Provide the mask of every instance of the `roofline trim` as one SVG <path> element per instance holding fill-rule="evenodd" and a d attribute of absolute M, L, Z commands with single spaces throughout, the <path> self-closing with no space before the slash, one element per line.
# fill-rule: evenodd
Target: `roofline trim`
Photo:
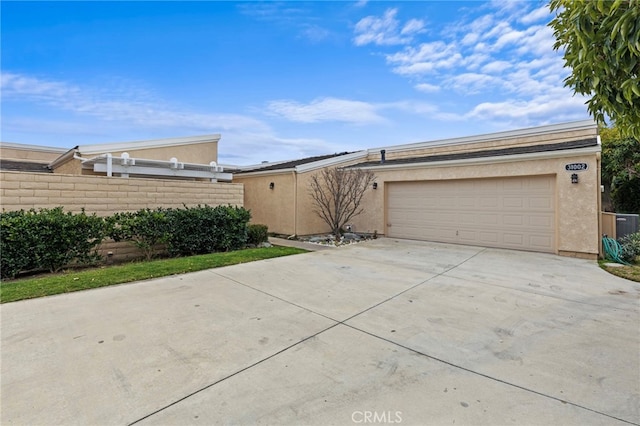
<path fill-rule="evenodd" d="M 237 173 L 234 175 L 237 180 L 241 179 L 245 177 L 256 177 L 273 175 L 288 174 L 293 173 L 291 172 L 296 172 L 295 168 L 289 168 L 285 169 L 270 170 L 262 171 L 246 172 Z"/>
<path fill-rule="evenodd" d="M 160 139 L 136 141 L 84 145 L 78 146 L 78 150 L 83 154 L 94 154 L 112 151 L 129 150 L 136 150 L 148 148 L 156 148 L 170 146 L 177 146 L 211 142 L 219 142 L 221 134 L 210 134 L 208 135 L 203 135 L 187 137 L 168 138 Z"/>
<path fill-rule="evenodd" d="M 447 139 L 443 139 L 383 147 L 367 149 L 369 154 L 378 154 L 383 148 L 388 152 L 397 152 L 442 146 L 458 145 L 484 142 L 516 138 L 518 137 L 551 134 L 564 131 L 593 129 L 597 129 L 597 123 L 592 120 L 581 120 L 572 122 L 562 123 L 507 131 Z"/>
<path fill-rule="evenodd" d="M 40 145 L 26 144 L 7 142 L 0 142 L 0 148 L 5 148 L 22 150 L 27 151 L 32 151 L 36 150 L 37 151 L 53 153 L 57 153 L 61 154 L 66 152 L 69 148 L 65 148 L 46 146 Z"/>
<path fill-rule="evenodd" d="M 601 152 L 601 147 L 598 145 L 589 147 L 567 150 L 549 151 L 532 153 L 470 158 L 453 160 L 416 162 L 418 163 L 389 164 L 387 165 L 382 164 L 365 166 L 361 167 L 356 165 L 352 167 L 367 170 L 391 170 L 457 166 L 493 163 L 500 163 L 524 161 L 553 158 L 570 157 Z"/>
<path fill-rule="evenodd" d="M 303 164 L 297 166 L 284 169 L 266 170 L 258 170 L 251 172 L 243 172 L 241 168 L 239 173 L 235 176 L 238 178 L 245 176 L 257 176 L 281 174 L 294 172 L 299 173 L 303 173 L 323 168 L 332 166 L 362 158 L 366 158 L 369 153 L 365 150 L 352 153 L 334 156 L 332 157 Z M 265 164 L 264 165 L 266 168 L 275 164 L 289 162 L 290 160 Z"/>
<path fill-rule="evenodd" d="M 295 167 L 295 171 L 299 173 L 307 172 L 322 168 L 336 165 L 361 158 L 366 158 L 369 154 L 367 150 L 363 150 L 352 153 L 341 155 L 322 160 L 317 161 L 300 165 Z"/>

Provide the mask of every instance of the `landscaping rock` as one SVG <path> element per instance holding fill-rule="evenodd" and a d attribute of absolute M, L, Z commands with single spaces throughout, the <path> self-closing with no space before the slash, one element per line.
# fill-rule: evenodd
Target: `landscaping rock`
<path fill-rule="evenodd" d="M 259 244 L 259 247 L 264 248 L 269 248 L 274 246 L 271 243 L 267 242 L 263 242 Z"/>
<path fill-rule="evenodd" d="M 360 241 L 361 239 L 362 238 L 358 235 L 354 233 L 344 233 L 343 236 L 344 240 L 347 241 Z"/>

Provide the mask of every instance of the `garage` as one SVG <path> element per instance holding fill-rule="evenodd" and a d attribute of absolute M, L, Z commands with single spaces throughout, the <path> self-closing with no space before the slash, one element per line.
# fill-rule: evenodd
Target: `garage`
<path fill-rule="evenodd" d="M 387 236 L 391 237 L 433 241 L 554 253 L 556 249 L 555 175 L 495 178 L 401 182 L 386 182 L 387 195 L 386 210 Z"/>

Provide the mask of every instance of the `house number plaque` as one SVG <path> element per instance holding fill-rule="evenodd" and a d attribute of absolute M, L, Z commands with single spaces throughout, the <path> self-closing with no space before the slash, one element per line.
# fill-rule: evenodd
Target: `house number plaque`
<path fill-rule="evenodd" d="M 571 172 L 580 171 L 584 171 L 588 169 L 588 164 L 586 163 L 571 163 L 565 165 L 565 170 Z"/>

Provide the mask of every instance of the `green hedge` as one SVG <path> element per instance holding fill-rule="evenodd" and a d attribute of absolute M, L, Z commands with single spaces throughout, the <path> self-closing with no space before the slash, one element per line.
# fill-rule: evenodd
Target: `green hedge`
<path fill-rule="evenodd" d="M 190 208 L 166 210 L 167 218 L 168 232 L 166 241 L 169 254 L 173 256 L 202 254 L 223 251 L 237 250 L 245 247 L 247 242 L 247 224 L 250 219 L 250 212 L 244 208 L 231 206 L 220 206 L 212 207 L 204 205 Z"/>
<path fill-rule="evenodd" d="M 94 215 L 65 213 L 62 208 L 7 212 L 0 213 L 0 271 L 3 278 L 14 277 L 20 272 L 34 270 L 48 270 L 54 272 L 72 263 L 85 264 L 100 259 L 94 249 L 105 237 L 132 243 L 144 253 L 147 259 L 151 258 L 158 245 L 164 243 L 168 253 L 173 256 L 181 256 L 235 250 L 246 247 L 248 237 L 247 225 L 251 215 L 249 211 L 241 207 L 227 206 L 211 207 L 206 205 L 179 209 L 145 209 L 134 212 L 117 213 L 107 218 L 100 218 Z"/>
<path fill-rule="evenodd" d="M 106 235 L 107 226 L 104 220 L 94 215 L 86 215 L 83 210 L 79 215 L 63 211 L 62 206 L 52 209 L 45 209 L 24 211 L 4 212 L 0 213 L 0 269 L 2 278 L 13 277 L 21 271 L 36 270 L 46 270 L 55 272 L 72 263 L 85 264 L 93 262 L 100 258 L 94 249 L 103 239 Z"/>
<path fill-rule="evenodd" d="M 143 252 L 147 260 L 151 259 L 157 245 L 166 242 L 168 237 L 168 230 L 166 209 L 160 208 L 153 210 L 147 208 L 134 212 L 127 212 L 117 213 L 108 218 L 109 228 L 109 235 L 115 242 L 125 241 L 130 242 Z"/>
<path fill-rule="evenodd" d="M 248 234 L 248 238 L 247 242 L 248 244 L 257 245 L 268 241 L 268 226 L 261 224 L 249 224 L 247 230 Z"/>

